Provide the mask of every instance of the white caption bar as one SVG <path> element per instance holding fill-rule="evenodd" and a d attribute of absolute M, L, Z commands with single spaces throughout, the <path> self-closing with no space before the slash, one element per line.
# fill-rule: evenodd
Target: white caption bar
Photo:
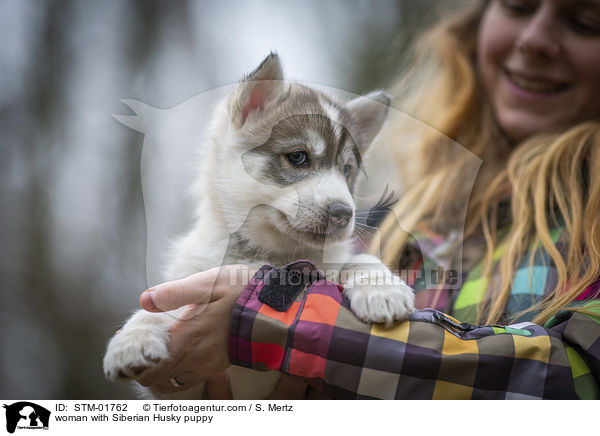
<path fill-rule="evenodd" d="M 596 403 L 557 401 L 549 403 L 528 402 L 526 407 L 521 407 L 525 403 L 493 401 L 488 402 L 410 401 L 152 401 L 145 400 L 98 401 L 4 400 L 0 434 L 31 435 L 107 435 L 108 431 L 120 436 L 129 432 L 142 435 L 169 435 L 230 434 L 237 431 L 242 436 L 249 434 L 282 435 L 349 434 L 369 435 L 393 432 L 403 434 L 424 434 L 460 432 L 462 436 L 503 435 L 511 429 L 525 435 L 539 434 L 544 428 L 557 433 L 583 431 L 595 424 L 575 417 L 592 415 L 582 414 L 582 408 L 592 410 Z M 549 408 L 568 418 L 560 421 L 543 417 L 555 416 Z"/>

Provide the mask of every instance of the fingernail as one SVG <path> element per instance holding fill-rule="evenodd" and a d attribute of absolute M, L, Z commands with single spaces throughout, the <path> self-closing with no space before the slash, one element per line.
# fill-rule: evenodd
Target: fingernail
<path fill-rule="evenodd" d="M 159 310 L 156 306 L 153 299 L 153 291 L 149 290 L 143 293 L 140 298 L 140 303 L 143 308 L 148 311 L 157 311 Z"/>

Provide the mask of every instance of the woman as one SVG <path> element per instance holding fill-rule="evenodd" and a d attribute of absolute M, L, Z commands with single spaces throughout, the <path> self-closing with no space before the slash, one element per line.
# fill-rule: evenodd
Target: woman
<path fill-rule="evenodd" d="M 229 285 L 229 274 L 242 268 L 235 266 L 200 273 L 180 281 L 161 285 L 141 296 L 142 306 L 148 310 L 168 310 L 210 296 L 211 301 L 199 318 L 179 325 L 173 332 L 173 360 L 139 379 L 141 383 L 167 392 L 195 385 L 234 363 L 260 369 L 276 369 L 301 378 L 331 396 L 343 398 L 598 398 L 600 374 L 600 319 L 596 299 L 600 285 L 600 183 L 594 183 L 600 169 L 600 1 L 528 0 L 492 0 L 478 3 L 432 29 L 421 42 L 413 66 L 394 89 L 400 109 L 438 130 L 484 160 L 471 191 L 464 224 L 453 219 L 460 208 L 472 169 L 470 159 L 457 158 L 446 141 L 423 136 L 416 145 L 420 158 L 416 171 L 405 171 L 407 191 L 381 225 L 383 261 L 395 269 L 425 271 L 435 266 L 440 247 L 456 247 L 447 240 L 456 227 L 465 226 L 459 238 L 464 248 L 462 287 L 455 291 L 444 285 L 421 289 L 416 282 L 417 306 L 439 309 L 417 311 L 411 319 L 387 331 L 378 325 L 338 324 L 348 310 L 332 286 L 325 291 L 330 307 L 321 319 L 312 319 L 319 333 L 305 338 L 298 323 L 282 324 L 278 314 L 262 306 L 259 314 L 248 306 L 259 301 L 259 280 L 246 287 Z M 302 298 L 302 311 L 318 310 L 310 289 Z M 405 132 L 401 123 L 391 123 L 385 139 L 389 141 Z M 270 353 L 256 353 L 255 343 L 271 345 Z M 208 384 L 216 397 L 223 380 Z M 473 324 L 488 324 L 485 328 L 461 323 L 441 311 Z M 301 312 L 285 315 L 290 319 L 303 318 Z M 505 327 L 508 322 L 534 321 Z M 265 333 L 264 322 L 274 330 Z M 254 328 L 259 317 L 263 327 Z M 285 338 L 278 345 L 273 338 Z"/>

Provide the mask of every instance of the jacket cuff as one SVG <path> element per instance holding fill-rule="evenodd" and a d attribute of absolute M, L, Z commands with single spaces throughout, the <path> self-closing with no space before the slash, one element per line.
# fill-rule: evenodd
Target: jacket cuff
<path fill-rule="evenodd" d="M 326 286 L 341 301 L 341 284 L 325 281 L 325 276 L 311 261 L 299 260 L 277 269 L 269 265 L 262 266 L 251 279 L 233 308 L 229 339 L 229 357 L 232 364 L 263 371 L 270 370 L 284 371 L 286 364 L 286 352 L 292 343 L 294 330 L 302 311 L 303 297 L 317 284 Z"/>

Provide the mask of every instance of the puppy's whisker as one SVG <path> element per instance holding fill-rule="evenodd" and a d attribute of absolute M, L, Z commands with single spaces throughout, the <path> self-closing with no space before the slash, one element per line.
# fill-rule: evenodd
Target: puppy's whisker
<path fill-rule="evenodd" d="M 354 235 L 360 242 L 361 245 L 366 247 L 368 245 L 366 244 L 365 244 L 364 240 L 360 237 L 361 236 L 357 234 L 355 235 Z"/>
<path fill-rule="evenodd" d="M 377 233 L 376 230 L 370 230 L 371 228 L 367 228 L 356 226 L 355 225 L 355 230 L 357 231 L 361 231 L 372 236 L 376 234 Z M 376 229 L 377 228 L 372 228 L 374 229 Z"/>
<path fill-rule="evenodd" d="M 363 229 L 357 228 L 355 228 L 355 231 L 359 234 L 365 236 L 373 236 L 373 234 Z"/>

